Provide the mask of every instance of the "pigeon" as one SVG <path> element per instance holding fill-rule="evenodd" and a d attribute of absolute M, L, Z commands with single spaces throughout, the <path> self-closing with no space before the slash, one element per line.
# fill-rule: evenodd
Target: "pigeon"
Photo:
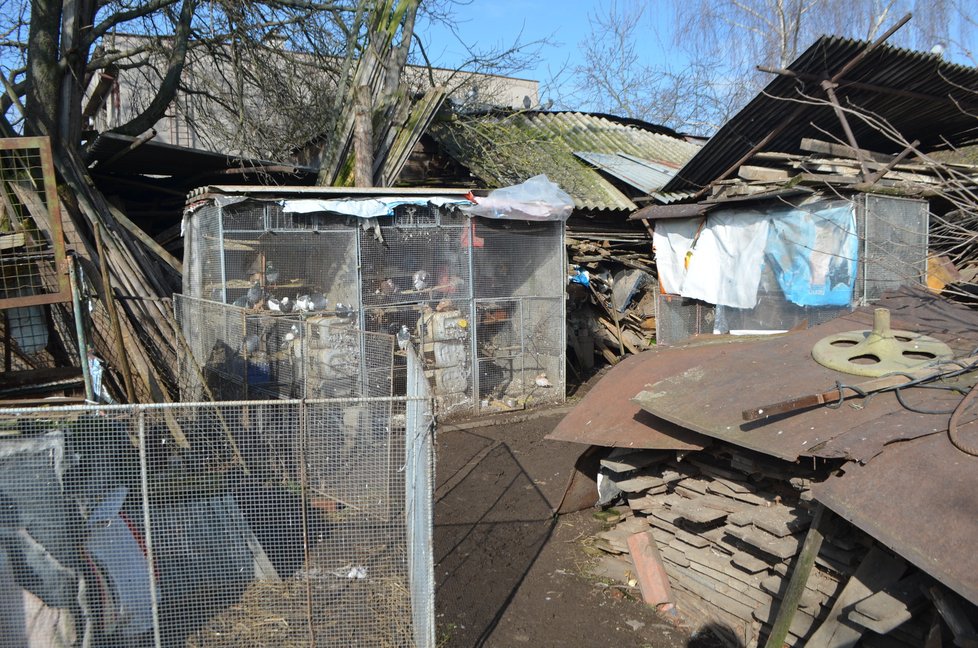
<path fill-rule="evenodd" d="M 280 304 L 281 311 L 284 313 L 291 313 L 294 309 L 294 302 L 290 300 L 290 298 L 286 296 L 281 299 Z"/>
<path fill-rule="evenodd" d="M 317 311 L 321 311 L 326 309 L 328 305 L 328 299 L 321 293 L 312 293 L 309 297 L 312 308 L 312 310 Z"/>
<path fill-rule="evenodd" d="M 232 302 L 232 305 L 240 308 L 244 308 L 248 307 L 248 299 L 247 295 L 243 295 Z"/>
<path fill-rule="evenodd" d="M 407 348 L 411 340 L 411 334 L 409 329 L 406 325 L 402 325 L 399 331 L 396 336 L 396 338 L 399 349 L 403 350 Z"/>
<path fill-rule="evenodd" d="M 342 318 L 349 318 L 353 316 L 354 312 L 352 305 L 345 305 L 342 303 L 337 302 L 335 306 L 335 316 Z"/>
<path fill-rule="evenodd" d="M 312 305 L 312 301 L 309 295 L 307 294 L 305 295 L 297 296 L 295 303 L 295 309 L 300 312 L 309 312 L 313 310 Z"/>
<path fill-rule="evenodd" d="M 395 295 L 399 292 L 397 287 L 391 278 L 387 278 L 381 282 L 377 291 L 380 294 L 387 296 Z"/>
<path fill-rule="evenodd" d="M 423 290 L 427 287 L 428 273 L 423 269 L 415 272 L 412 277 L 413 284 L 414 290 L 419 291 Z"/>
<path fill-rule="evenodd" d="M 297 339 L 300 335 L 300 330 L 298 325 L 293 324 L 288 332 L 285 334 L 284 339 L 287 342 L 291 342 Z"/>
<path fill-rule="evenodd" d="M 254 334 L 250 334 L 244 338 L 244 347 L 245 351 L 249 354 L 253 354 L 257 351 L 260 343 L 260 339 L 258 335 Z"/>
<path fill-rule="evenodd" d="M 547 377 L 546 373 L 539 373 L 535 378 L 535 384 L 540 387 L 545 388 L 550 388 L 553 386 Z"/>
<path fill-rule="evenodd" d="M 269 297 L 266 302 L 268 309 L 277 312 L 284 312 L 282 306 L 282 301 L 279 300 L 272 297 Z M 284 300 L 289 300 L 285 296 Z"/>
<path fill-rule="evenodd" d="M 265 278 L 266 284 L 272 284 L 277 282 L 281 273 L 273 266 L 272 262 L 269 261 L 266 265 L 265 272 Z"/>
<path fill-rule="evenodd" d="M 262 300 L 264 292 L 258 281 L 254 281 L 246 294 L 246 304 L 251 307 L 256 307 Z"/>

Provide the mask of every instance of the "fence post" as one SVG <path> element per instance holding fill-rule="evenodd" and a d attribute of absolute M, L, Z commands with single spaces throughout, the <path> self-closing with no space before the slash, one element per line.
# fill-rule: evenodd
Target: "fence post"
<path fill-rule="evenodd" d="M 432 548 L 432 484 L 433 480 L 432 457 L 432 418 L 428 409 L 430 396 L 421 361 L 413 344 L 409 344 L 406 350 L 407 360 L 407 388 L 405 446 L 406 473 L 405 480 L 405 494 L 408 552 L 408 568 L 415 644 L 417 648 L 435 648 L 434 598 L 434 572 Z"/>
<path fill-rule="evenodd" d="M 148 481 L 148 466 L 146 449 L 145 408 L 138 407 L 138 431 L 139 453 L 143 516 L 145 535 L 147 566 L 149 571 L 150 597 L 153 621 L 154 640 L 156 648 L 162 648 L 160 623 L 158 594 L 156 584 L 156 573 L 154 547 L 149 504 Z"/>

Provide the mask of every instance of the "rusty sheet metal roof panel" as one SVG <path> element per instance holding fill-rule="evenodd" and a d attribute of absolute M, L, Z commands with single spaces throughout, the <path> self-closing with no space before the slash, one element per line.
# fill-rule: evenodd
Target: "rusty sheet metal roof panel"
<path fill-rule="evenodd" d="M 945 434 L 934 434 L 906 443 L 896 444 L 868 465 L 846 464 L 842 476 L 833 476 L 811 487 L 815 498 L 974 604 L 978 604 L 978 555 L 975 549 L 978 532 L 978 458 L 964 454 L 952 446 Z"/>
<path fill-rule="evenodd" d="M 974 95 L 978 82 L 978 69 L 949 63 L 935 55 L 882 45 L 858 62 L 840 81 L 836 93 L 841 103 L 848 108 L 864 111 L 882 118 L 907 140 L 920 139 L 922 149 L 945 148 L 944 141 L 956 147 L 978 140 L 978 127 L 973 116 L 977 102 Z M 663 193 L 695 191 L 707 186 L 778 127 L 783 127 L 764 145 L 763 150 L 790 153 L 800 152 L 800 141 L 805 136 L 825 139 L 834 135 L 841 141 L 845 139 L 839 120 L 828 103 L 791 101 L 808 97 L 825 97 L 819 86 L 821 78 L 829 78 L 868 46 L 868 42 L 822 36 L 788 67 L 803 78 L 777 76 L 752 100 L 717 132 L 663 189 Z M 862 119 L 849 118 L 849 122 L 860 147 L 884 153 L 898 154 L 904 147 Z M 795 109 L 801 111 L 788 123 L 782 123 Z"/>
<path fill-rule="evenodd" d="M 577 157 L 645 193 L 652 193 L 663 186 L 675 173 L 679 169 L 622 153 L 599 153 L 587 151 L 574 151 Z"/>
<path fill-rule="evenodd" d="M 740 414 L 744 410 L 832 389 L 838 381 L 854 385 L 866 379 L 837 372 L 820 365 L 811 358 L 811 347 L 822 338 L 833 333 L 872 328 L 872 309 L 865 308 L 805 331 L 726 347 L 704 363 L 693 357 L 676 365 L 682 368 L 652 385 L 637 398 L 645 411 L 697 432 L 787 460 L 805 456 L 871 459 L 884 445 L 895 440 L 908 439 L 946 429 L 947 415 L 918 414 L 903 410 L 892 393 L 877 394 L 868 399 L 850 401 L 837 410 L 823 406 L 791 415 L 744 424 Z M 978 344 L 978 312 L 952 304 L 918 289 L 906 288 L 876 305 L 890 307 L 893 328 L 911 330 L 931 335 L 948 343 L 958 356 L 969 354 Z M 931 395 L 926 407 L 936 409 L 946 406 L 945 395 Z M 907 391 L 907 400 L 920 404 L 921 394 Z"/>
<path fill-rule="evenodd" d="M 573 197 L 578 208 L 597 210 L 634 211 L 638 207 L 597 171 L 577 158 L 573 151 L 581 150 L 599 153 L 632 155 L 644 159 L 678 166 L 683 164 L 698 150 L 698 146 L 662 133 L 584 113 L 523 112 L 502 116 L 495 114 L 472 117 L 458 117 L 433 124 L 429 132 L 450 156 L 463 165 L 490 188 L 516 184 L 541 173 L 545 174 Z"/>
<path fill-rule="evenodd" d="M 648 414 L 630 400 L 632 394 L 675 370 L 675 360 L 681 357 L 676 353 L 681 347 L 650 350 L 627 358 L 608 371 L 564 418 L 549 435 L 548 439 L 600 446 L 652 449 L 698 450 L 710 444 L 710 439 Z M 705 359 L 712 355 L 712 349 L 688 349 L 693 357 Z"/>

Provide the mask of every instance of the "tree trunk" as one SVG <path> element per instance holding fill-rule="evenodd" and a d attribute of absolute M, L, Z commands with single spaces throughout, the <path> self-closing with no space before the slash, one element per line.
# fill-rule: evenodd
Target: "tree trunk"
<path fill-rule="evenodd" d="M 30 117 L 25 124 L 25 133 L 30 134 L 51 136 L 53 146 L 58 143 L 59 90 L 61 75 L 59 68 L 59 35 L 61 23 L 61 0 L 32 0 L 27 61 L 27 68 L 28 85 L 26 99 L 26 112 Z"/>

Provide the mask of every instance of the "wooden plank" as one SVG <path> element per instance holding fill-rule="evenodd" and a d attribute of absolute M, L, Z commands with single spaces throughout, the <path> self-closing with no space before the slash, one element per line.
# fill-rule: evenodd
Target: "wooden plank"
<path fill-rule="evenodd" d="M 738 170 L 738 175 L 741 179 L 756 181 L 768 181 L 785 180 L 790 177 L 788 171 L 781 169 L 776 169 L 767 167 L 748 165 L 742 165 Z"/>
<path fill-rule="evenodd" d="M 697 498 L 678 503 L 672 505 L 671 510 L 676 514 L 682 518 L 698 524 L 708 524 L 722 521 L 727 516 L 727 512 L 701 504 Z"/>
<path fill-rule="evenodd" d="M 849 620 L 859 624 L 879 634 L 887 634 L 910 619 L 917 604 L 923 600 L 921 586 L 923 579 L 921 572 L 915 572 L 909 576 L 858 602 L 848 615 Z"/>
<path fill-rule="evenodd" d="M 661 487 L 665 487 L 666 483 L 662 478 L 651 474 L 639 475 L 615 482 L 619 489 L 627 493 L 635 493 Z"/>
<path fill-rule="evenodd" d="M 735 550 L 730 558 L 731 564 L 749 574 L 756 574 L 767 570 L 769 566 L 766 562 L 759 559 L 743 551 Z"/>
<path fill-rule="evenodd" d="M 754 526 L 779 537 L 783 537 L 803 531 L 811 525 L 811 516 L 805 511 L 784 506 L 776 506 L 774 507 L 758 507 L 753 513 L 751 521 Z"/>
<path fill-rule="evenodd" d="M 615 448 L 607 458 L 600 460 L 600 465 L 616 473 L 623 473 L 648 467 L 660 463 L 669 457 L 671 453 L 662 451 L 636 450 Z"/>
<path fill-rule="evenodd" d="M 898 581 L 906 569 L 906 564 L 903 559 L 892 555 L 874 546 L 869 551 L 836 600 L 825 620 L 810 638 L 811 645 L 822 646 L 829 648 L 844 648 L 853 646 L 859 641 L 864 629 L 848 621 L 847 610 L 859 601 L 884 588 Z"/>
<path fill-rule="evenodd" d="M 737 527 L 728 525 L 725 529 L 726 533 L 743 542 L 780 559 L 788 558 L 797 554 L 802 542 L 796 536 L 789 536 L 781 538 L 751 527 Z"/>

